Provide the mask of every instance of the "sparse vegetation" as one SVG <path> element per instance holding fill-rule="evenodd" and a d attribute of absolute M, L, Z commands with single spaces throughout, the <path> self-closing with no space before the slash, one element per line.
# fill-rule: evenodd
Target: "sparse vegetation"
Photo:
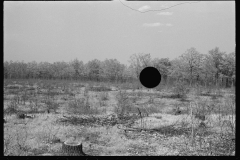
<path fill-rule="evenodd" d="M 104 91 L 111 91 L 111 89 L 105 86 L 92 86 L 88 89 L 91 91 L 101 92 Z"/>
<path fill-rule="evenodd" d="M 9 105 L 8 106 L 4 111 L 4 113 L 8 114 L 12 114 L 17 112 L 17 107 L 18 109 L 17 103 L 14 99 L 12 100 L 11 100 Z"/>
<path fill-rule="evenodd" d="M 168 152 L 165 154 L 184 155 L 232 155 L 235 149 L 235 95 L 226 93 L 221 90 L 212 89 L 208 96 L 203 96 L 202 93 L 207 93 L 208 89 L 203 88 L 200 94 L 192 94 L 192 92 L 188 92 L 188 87 L 186 83 L 182 82 L 173 86 L 172 92 L 151 92 L 146 89 L 111 91 L 101 90 L 91 90 L 97 83 L 77 87 L 69 89 L 71 84 L 70 82 L 59 88 L 65 92 L 52 91 L 56 85 L 55 83 L 48 83 L 48 90 L 44 93 L 44 87 L 41 88 L 42 92 L 35 94 L 30 94 L 30 92 L 22 92 L 12 96 L 7 92 L 5 102 L 8 102 L 4 110 L 5 121 L 4 125 L 6 129 L 4 134 L 4 155 L 39 155 L 45 153 L 53 153 L 56 155 L 61 155 L 61 144 L 67 136 L 62 133 L 65 130 L 61 127 L 68 126 L 69 130 L 73 126 L 78 128 L 78 132 L 73 132 L 75 136 L 81 138 L 80 133 L 82 133 L 80 126 L 97 128 L 102 126 L 107 128 L 107 133 L 113 131 L 116 124 L 121 124 L 127 128 L 117 128 L 125 132 L 119 135 L 131 139 L 144 139 L 144 137 L 136 136 L 140 130 L 145 131 L 144 136 L 150 136 L 157 133 L 160 137 L 164 135 L 167 139 L 163 142 L 168 144 Z M 17 138 L 13 141 L 9 135 L 10 130 L 21 124 L 25 123 L 26 127 L 23 129 L 25 138 Z M 39 125 L 46 129 L 36 133 L 34 132 L 33 125 Z M 20 124 L 10 127 L 13 121 L 15 113 Z M 129 154 L 134 154 L 133 150 L 138 150 L 142 147 L 133 147 Z M 89 148 L 87 151 L 94 154 L 97 148 L 93 149 Z M 38 142 L 38 146 L 31 146 L 32 141 Z M 103 116 L 110 111 L 111 116 L 99 118 Z M 173 137 L 183 137 L 178 141 L 173 140 Z M 213 92 L 218 94 L 213 100 L 212 96 Z M 19 137 L 16 132 L 12 132 L 12 136 Z M 181 101 L 182 98 L 190 100 L 188 101 Z M 32 116 L 27 114 L 36 114 L 39 116 Z M 127 130 L 132 130 L 130 135 Z M 23 100 L 22 96 L 26 96 L 25 100 Z M 179 148 L 173 146 L 178 144 Z M 94 132 L 92 129 L 87 132 Z M 74 96 L 69 95 L 74 92 Z M 116 105 L 112 105 L 115 100 Z M 173 153 L 172 150 L 179 151 Z M 101 83 L 99 86 L 105 86 Z M 96 143 L 92 140 L 91 143 Z"/>
<path fill-rule="evenodd" d="M 44 153 L 61 155 L 61 147 L 63 142 L 70 138 L 81 141 L 86 152 L 91 155 L 185 155 L 206 155 L 233 155 L 235 151 L 236 114 L 235 93 L 235 53 L 221 53 L 218 48 L 210 50 L 208 54 L 203 55 L 194 48 L 190 48 L 179 57 L 171 61 L 167 58 L 152 59 L 150 54 L 135 54 L 130 57 L 130 66 L 126 66 L 113 59 L 101 61 L 95 59 L 85 64 L 77 59 L 70 62 L 46 63 L 4 62 L 4 155 L 39 155 Z M 140 72 L 145 66 L 154 66 L 162 73 L 162 82 L 153 90 L 146 89 L 138 80 Z"/>
<path fill-rule="evenodd" d="M 101 101 L 105 101 L 109 99 L 108 94 L 108 92 L 101 92 L 100 95 L 100 99 Z"/>
<path fill-rule="evenodd" d="M 132 108 L 129 100 L 126 91 L 119 91 L 116 97 L 117 99 L 117 107 L 115 109 L 115 113 L 120 117 L 124 116 L 124 115 L 129 113 L 129 112 Z"/>
<path fill-rule="evenodd" d="M 187 94 L 189 91 L 189 89 L 186 83 L 182 80 L 175 82 L 173 90 L 174 96 L 173 94 L 173 98 L 175 96 L 177 98 L 185 99 Z"/>

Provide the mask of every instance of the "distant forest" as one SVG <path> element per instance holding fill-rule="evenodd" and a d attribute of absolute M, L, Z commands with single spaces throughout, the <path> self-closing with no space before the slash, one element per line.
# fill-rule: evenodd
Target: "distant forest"
<path fill-rule="evenodd" d="M 235 52 L 227 53 L 220 51 L 218 47 L 211 50 L 206 54 L 202 54 L 192 47 L 178 57 L 170 61 L 169 58 L 156 58 L 152 59 L 150 54 L 139 53 L 131 55 L 129 60 L 130 64 L 129 66 L 122 64 L 117 59 L 107 59 L 103 61 L 100 61 L 96 59 L 90 61 L 85 64 L 80 60 L 76 59 L 69 62 L 56 62 L 52 63 L 46 62 L 42 62 L 38 63 L 34 61 L 28 63 L 16 61 L 4 61 L 4 79 L 55 79 L 91 81 L 100 81 L 117 82 L 119 83 L 136 81 L 142 69 L 149 66 L 152 66 L 158 69 L 162 76 L 163 83 L 168 84 L 180 80 L 184 80 L 191 86 L 194 84 L 205 85 L 203 86 L 218 85 L 224 87 L 230 87 L 235 86 Z"/>

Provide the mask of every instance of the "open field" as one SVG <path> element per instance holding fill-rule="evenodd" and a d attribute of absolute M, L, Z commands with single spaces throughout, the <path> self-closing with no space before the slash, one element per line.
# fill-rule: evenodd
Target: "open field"
<path fill-rule="evenodd" d="M 4 80 L 4 155 L 32 155 L 36 156 L 41 155 L 65 155 L 64 151 L 62 147 L 64 142 L 69 141 L 81 143 L 83 152 L 89 155 L 96 156 L 137 156 L 192 155 L 235 155 L 235 93 L 233 89 L 202 88 L 191 88 L 184 96 L 180 96 L 174 88 L 161 86 L 156 89 L 148 89 L 130 84 L 122 84 L 68 81 L 26 80 Z"/>

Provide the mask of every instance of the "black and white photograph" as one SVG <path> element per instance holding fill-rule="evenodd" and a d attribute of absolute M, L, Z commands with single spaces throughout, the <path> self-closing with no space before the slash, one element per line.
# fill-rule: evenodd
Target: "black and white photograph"
<path fill-rule="evenodd" d="M 3 152 L 4 156 L 235 156 L 236 120 L 236 75 L 236 10 L 235 1 L 139 1 L 114 0 L 110 1 L 3 1 L 3 130 L 4 134 Z"/>

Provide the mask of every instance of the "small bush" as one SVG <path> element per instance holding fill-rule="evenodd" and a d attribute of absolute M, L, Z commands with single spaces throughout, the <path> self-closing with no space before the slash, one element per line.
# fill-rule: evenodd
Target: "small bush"
<path fill-rule="evenodd" d="M 131 98 L 132 99 L 132 103 L 136 103 L 138 99 L 138 97 L 134 95 Z M 130 98 L 130 97 L 129 98 Z"/>
<path fill-rule="evenodd" d="M 136 95 L 137 95 L 138 99 L 139 98 L 143 97 L 144 94 L 140 91 L 138 91 Z"/>
<path fill-rule="evenodd" d="M 153 96 L 149 96 L 148 104 L 149 102 L 149 104 L 153 104 L 154 102 L 154 97 Z"/>
<path fill-rule="evenodd" d="M 103 92 L 101 93 L 100 94 L 100 100 L 105 101 L 109 99 L 108 94 L 107 92 Z"/>
<path fill-rule="evenodd" d="M 99 103 L 100 107 L 106 106 L 106 102 L 101 100 L 99 100 Z"/>
<path fill-rule="evenodd" d="M 33 103 L 30 103 L 29 108 L 30 106 L 30 110 L 29 113 L 38 113 L 38 106 Z"/>
<path fill-rule="evenodd" d="M 8 89 L 19 89 L 23 86 L 19 85 L 10 85 L 5 87 Z"/>
<path fill-rule="evenodd" d="M 197 85 L 194 89 L 195 90 L 195 94 L 198 96 L 201 96 L 203 94 L 203 90 L 204 90 L 202 86 Z"/>
<path fill-rule="evenodd" d="M 183 98 L 182 99 L 186 98 L 187 94 L 187 92 L 188 94 L 190 90 L 189 89 L 186 83 L 182 80 L 175 82 L 173 90 L 174 94 L 179 98 Z"/>
<path fill-rule="evenodd" d="M 81 111 L 81 110 L 86 108 L 84 101 L 85 103 L 85 99 L 83 98 L 80 99 L 74 99 L 74 100 L 69 102 L 68 104 L 68 108 L 74 112 L 76 113 L 77 112 Z"/>
<path fill-rule="evenodd" d="M 201 96 L 211 96 L 212 94 L 208 92 L 204 92 L 199 94 Z"/>
<path fill-rule="evenodd" d="M 132 112 L 137 112 L 135 110 L 137 109 L 133 107 L 132 107 L 130 102 L 128 98 L 128 93 L 127 95 L 126 91 L 119 91 L 116 97 L 117 99 L 117 106 L 114 111 L 115 111 L 115 113 L 119 116 L 117 117 L 121 117 L 125 115 L 126 114 L 128 114 Z"/>
<path fill-rule="evenodd" d="M 126 90 L 130 89 L 135 90 L 139 89 L 143 86 L 139 83 L 135 82 L 129 82 L 127 83 L 123 83 L 119 85 L 119 88 Z"/>
<path fill-rule="evenodd" d="M 24 105 L 25 105 L 25 103 L 29 98 L 29 96 L 28 96 L 26 91 L 25 90 L 21 96 L 21 99 Z"/>
<path fill-rule="evenodd" d="M 48 99 L 45 103 L 47 106 L 48 111 L 49 110 L 53 110 L 55 113 L 56 111 L 60 106 L 59 104 L 50 99 Z M 35 104 L 35 106 L 36 106 L 36 105 Z"/>
<path fill-rule="evenodd" d="M 93 86 L 88 88 L 90 89 L 88 90 L 93 91 L 99 92 L 104 91 L 111 91 L 111 88 L 110 88 L 103 86 Z"/>
<path fill-rule="evenodd" d="M 151 107 L 146 108 L 146 109 L 148 113 L 149 114 L 158 113 L 162 113 L 162 109 L 157 106 L 153 105 L 151 105 Z"/>
<path fill-rule="evenodd" d="M 10 101 L 10 104 L 9 104 L 7 109 L 4 110 L 4 113 L 9 114 L 13 114 L 17 112 L 17 107 L 18 109 L 17 102 L 14 100 Z"/>
<path fill-rule="evenodd" d="M 211 95 L 211 99 L 213 100 L 219 98 L 219 97 L 223 97 L 223 92 L 219 89 L 215 90 L 216 91 L 212 94 Z"/>
<path fill-rule="evenodd" d="M 95 107 L 96 108 L 91 108 L 89 102 L 88 98 L 90 97 L 85 97 L 87 98 L 75 99 L 72 101 L 68 103 L 68 109 L 67 107 L 68 112 L 76 114 L 98 114 L 99 112 L 99 110 Z"/>

